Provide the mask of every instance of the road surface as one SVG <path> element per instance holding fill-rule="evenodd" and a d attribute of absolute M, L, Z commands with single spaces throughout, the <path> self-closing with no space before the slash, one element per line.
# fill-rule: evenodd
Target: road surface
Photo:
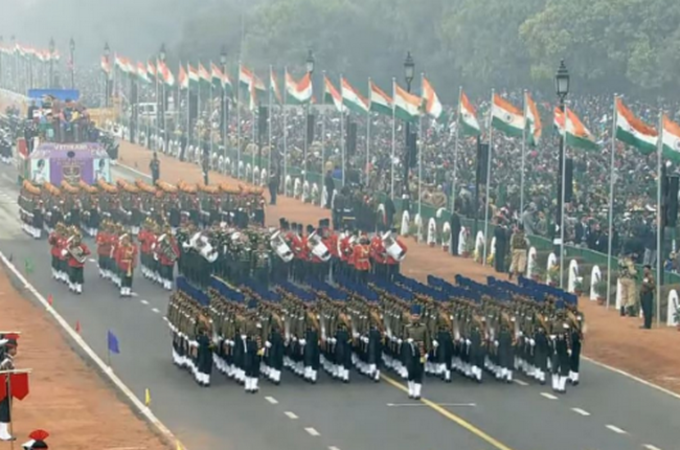
<path fill-rule="evenodd" d="M 489 379 L 480 386 L 457 376 L 450 385 L 431 378 L 425 381 L 423 403 L 409 400 L 400 383 L 390 374 L 377 384 L 354 373 L 352 383 L 343 385 L 323 376 L 317 385 L 312 386 L 285 372 L 281 386 L 273 386 L 262 380 L 258 395 L 247 395 L 240 386 L 215 372 L 211 388 L 198 388 L 189 374 L 176 368 L 171 361 L 170 335 L 165 322 L 168 294 L 158 286 L 138 276 L 134 283 L 135 297 L 120 299 L 117 290 L 109 281 L 100 280 L 94 259 L 86 265 L 84 295 L 72 295 L 66 286 L 51 279 L 49 249 L 45 240 L 35 241 L 20 231 L 16 201 L 18 193 L 15 169 L 2 165 L 0 174 L 0 250 L 22 269 L 28 259 L 35 269 L 26 276 L 43 296 L 53 295 L 55 308 L 73 325 L 80 322 L 82 336 L 102 358 L 107 359 L 107 330 L 113 331 L 119 338 L 121 354 L 111 356 L 111 365 L 120 378 L 143 400 L 145 388 L 151 391 L 151 409 L 181 440 L 189 450 L 199 450 L 212 448 L 243 450 L 293 449 L 300 450 L 364 450 L 382 448 L 393 450 L 433 449 L 478 450 L 578 450 L 677 449 L 680 426 L 680 399 L 591 363 L 582 362 L 582 384 L 564 395 L 554 396 L 549 388 L 521 378 L 511 385 L 501 384 Z M 133 180 L 137 175 L 124 169 L 114 168 L 114 177 Z"/>

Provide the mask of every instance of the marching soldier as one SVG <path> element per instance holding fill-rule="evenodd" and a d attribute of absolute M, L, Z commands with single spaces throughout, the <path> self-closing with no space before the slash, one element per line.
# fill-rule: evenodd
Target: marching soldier
<path fill-rule="evenodd" d="M 411 322 L 406 329 L 406 340 L 408 348 L 405 364 L 408 370 L 408 378 L 409 398 L 417 400 L 421 398 L 421 393 L 423 380 L 424 366 L 429 349 L 430 337 L 429 339 L 427 328 L 421 321 L 422 306 L 415 304 L 411 308 Z"/>
<path fill-rule="evenodd" d="M 118 269 L 121 276 L 120 296 L 125 297 L 130 297 L 132 294 L 131 288 L 133 279 L 133 273 L 137 257 L 137 246 L 133 243 L 129 234 L 125 234 L 122 238 L 121 244 L 117 249 L 115 257 Z"/>
<path fill-rule="evenodd" d="M 86 259 L 90 255 L 90 251 L 86 244 L 81 241 L 81 236 L 78 230 L 74 228 L 71 231 L 72 235 L 67 241 L 67 246 L 62 252 L 63 255 L 67 257 L 69 272 L 69 286 L 70 290 L 78 294 L 82 294 L 84 279 L 83 270 Z"/>
<path fill-rule="evenodd" d="M 97 248 L 99 272 L 101 277 L 107 279 L 111 279 L 113 275 L 111 269 L 110 256 L 112 252 L 112 225 L 106 218 L 102 223 L 95 240 Z"/>
<path fill-rule="evenodd" d="M 65 235 L 65 227 L 62 223 L 58 223 L 55 228 L 50 234 L 48 238 L 48 242 L 51 246 L 52 268 L 52 274 L 54 279 L 66 282 L 68 276 L 67 269 L 65 265 L 66 257 L 62 253 L 65 247 L 67 238 Z"/>
<path fill-rule="evenodd" d="M 570 357 L 570 365 L 569 380 L 571 384 L 575 386 L 579 384 L 580 380 L 579 372 L 580 366 L 580 358 L 582 343 L 584 339 L 585 327 L 585 320 L 583 315 L 584 314 L 577 310 L 577 302 L 569 302 L 567 305 L 567 317 L 569 318 L 571 335 L 570 338 L 570 346 L 571 350 Z"/>
<path fill-rule="evenodd" d="M 368 275 L 371 269 L 369 241 L 367 237 L 363 235 L 358 244 L 354 245 L 352 256 L 355 272 L 356 282 L 361 283 L 366 283 L 368 279 Z"/>
<path fill-rule="evenodd" d="M 8 386 L 3 386 L 3 390 L 7 394 L 0 402 L 0 441 L 13 441 L 16 439 L 9 433 L 9 425 L 11 422 L 11 401 Z M 4 345 L 4 352 L 2 358 L 0 361 L 0 371 L 11 371 L 15 369 L 14 360 L 17 354 L 19 334 L 8 334 L 3 337 Z"/>
<path fill-rule="evenodd" d="M 158 270 L 159 268 L 158 278 L 160 282 L 166 290 L 172 290 L 174 275 L 174 269 L 175 263 L 180 257 L 180 251 L 176 240 L 170 228 L 166 226 L 164 232 L 157 239 L 153 248 L 155 253 L 154 259 L 158 261 Z"/>
<path fill-rule="evenodd" d="M 242 332 L 241 338 L 244 342 L 244 355 L 245 391 L 253 394 L 259 391 L 260 362 L 264 352 L 262 336 L 263 328 L 257 309 L 258 304 L 256 300 L 252 299 L 248 304 L 248 310 Z"/>
<path fill-rule="evenodd" d="M 553 351 L 551 364 L 552 374 L 552 387 L 555 392 L 562 393 L 566 393 L 566 385 L 570 371 L 569 343 L 571 338 L 570 327 L 566 317 L 564 309 L 560 309 L 555 316 L 554 321 L 553 329 L 556 334 L 551 337 L 553 344 Z M 561 306 L 558 303 L 558 308 Z"/>

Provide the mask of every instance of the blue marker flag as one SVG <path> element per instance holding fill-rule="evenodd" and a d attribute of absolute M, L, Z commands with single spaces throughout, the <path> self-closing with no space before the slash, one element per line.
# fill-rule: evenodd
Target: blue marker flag
<path fill-rule="evenodd" d="M 117 337 L 109 330 L 108 333 L 108 351 L 112 353 L 118 354 L 120 353 L 119 349 L 119 345 Z"/>

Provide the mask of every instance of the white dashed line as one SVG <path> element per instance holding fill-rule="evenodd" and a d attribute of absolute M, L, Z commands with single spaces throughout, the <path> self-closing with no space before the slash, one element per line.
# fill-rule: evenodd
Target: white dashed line
<path fill-rule="evenodd" d="M 559 398 L 549 393 L 541 393 L 541 397 L 542 396 L 548 399 L 552 400 L 556 400 Z"/>
<path fill-rule="evenodd" d="M 157 314 L 161 312 L 156 308 L 152 308 L 152 312 L 157 313 Z"/>
<path fill-rule="evenodd" d="M 278 401 L 274 398 L 270 396 L 265 397 L 265 399 L 271 404 L 278 404 Z"/>
<path fill-rule="evenodd" d="M 94 263 L 95 261 L 96 263 L 96 260 L 92 258 L 89 258 L 89 261 Z"/>
<path fill-rule="evenodd" d="M 314 428 L 308 427 L 309 428 L 305 428 L 305 431 L 312 436 L 320 436 L 320 433 L 316 430 Z"/>
<path fill-rule="evenodd" d="M 169 323 L 169 320 L 166 315 L 165 317 L 164 315 L 163 320 Z"/>
<path fill-rule="evenodd" d="M 626 434 L 628 433 L 624 430 L 620 428 L 613 425 L 606 425 L 606 429 L 607 428 L 614 432 L 618 434 Z"/>
<path fill-rule="evenodd" d="M 648 450 L 661 450 L 661 449 L 653 445 L 649 444 L 644 444 L 643 447 L 644 448 Z"/>
<path fill-rule="evenodd" d="M 298 419 L 298 416 L 294 413 L 286 410 L 285 415 L 288 417 L 293 420 Z"/>
<path fill-rule="evenodd" d="M 328 450 L 341 450 L 338 447 L 334 446 L 330 446 L 329 445 Z"/>
<path fill-rule="evenodd" d="M 134 297 L 136 297 L 139 295 L 135 292 L 133 292 L 130 294 Z"/>
<path fill-rule="evenodd" d="M 515 383 L 521 386 L 527 386 L 530 384 L 521 380 L 515 379 L 514 378 L 514 383 Z"/>
<path fill-rule="evenodd" d="M 588 412 L 580 408 L 572 408 L 572 412 L 573 411 L 583 416 L 589 416 L 592 415 Z"/>
<path fill-rule="evenodd" d="M 148 305 L 150 303 L 146 300 L 142 299 L 140 302 L 144 305 Z"/>

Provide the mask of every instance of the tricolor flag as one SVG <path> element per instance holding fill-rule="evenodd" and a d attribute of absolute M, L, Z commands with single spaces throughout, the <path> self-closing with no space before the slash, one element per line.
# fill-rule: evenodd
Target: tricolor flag
<path fill-rule="evenodd" d="M 224 89 L 224 75 L 222 71 L 218 66 L 211 62 L 211 81 L 213 86 L 220 89 Z"/>
<path fill-rule="evenodd" d="M 343 104 L 343 100 L 341 95 L 333 85 L 329 78 L 326 76 L 324 76 L 324 96 L 323 101 L 327 104 L 334 104 L 336 109 L 341 112 L 347 111 Z"/>
<path fill-rule="evenodd" d="M 239 64 L 239 86 L 243 89 L 249 91 L 253 79 L 253 75 L 251 71 L 244 66 Z"/>
<path fill-rule="evenodd" d="M 270 87 L 270 91 L 276 103 L 281 104 L 283 103 L 282 96 L 281 92 L 278 85 L 278 80 L 275 71 L 270 66 L 270 81 L 269 85 Z"/>
<path fill-rule="evenodd" d="M 184 68 L 182 64 L 180 62 L 178 73 L 178 81 L 179 87 L 181 90 L 185 90 L 189 88 L 189 79 L 187 73 Z"/>
<path fill-rule="evenodd" d="M 309 73 L 306 73 L 304 77 L 298 82 L 295 81 L 290 74 L 286 70 L 286 78 L 285 85 L 287 96 L 287 102 L 294 104 L 305 104 L 311 101 L 313 93 L 312 90 L 311 77 Z"/>
<path fill-rule="evenodd" d="M 198 74 L 198 69 L 193 67 L 189 64 L 188 65 L 188 76 L 189 86 L 193 88 L 198 89 L 200 81 L 199 72 Z"/>
<path fill-rule="evenodd" d="M 664 114 L 662 119 L 663 127 L 662 139 L 663 149 L 663 155 L 669 159 L 676 163 L 680 162 L 680 125 L 672 121 Z"/>
<path fill-rule="evenodd" d="M 263 81 L 254 73 L 252 77 L 254 88 L 257 92 L 257 95 L 263 95 L 267 93 L 267 90 Z"/>
<path fill-rule="evenodd" d="M 200 82 L 204 84 L 207 88 L 209 88 L 211 83 L 211 76 L 210 74 L 203 65 L 199 62 L 198 71 Z"/>
<path fill-rule="evenodd" d="M 591 132 L 585 126 L 574 112 L 567 108 L 567 113 L 566 128 L 564 115 L 559 107 L 555 107 L 554 114 L 554 122 L 560 134 L 565 136 L 567 146 L 588 150 L 598 150 L 599 146 Z"/>
<path fill-rule="evenodd" d="M 114 56 L 114 63 L 116 68 L 122 72 L 126 73 L 130 72 L 125 58 L 121 56 L 115 55 Z"/>
<path fill-rule="evenodd" d="M 157 76 L 157 72 L 155 64 L 154 64 L 151 62 L 147 62 L 147 72 L 149 76 L 153 79 L 155 79 Z"/>
<path fill-rule="evenodd" d="M 542 132 L 542 125 L 539 113 L 535 103 L 528 92 L 525 92 L 525 99 L 524 103 L 525 107 L 524 115 L 528 133 L 527 141 L 530 145 L 535 146 L 539 144 Z"/>
<path fill-rule="evenodd" d="M 226 94 L 231 97 L 233 96 L 233 85 L 228 73 L 223 73 L 223 87 L 225 91 Z"/>
<path fill-rule="evenodd" d="M 644 154 L 649 154 L 655 151 L 657 146 L 658 134 L 656 130 L 652 127 L 633 115 L 633 114 L 623 103 L 621 99 L 617 97 L 615 102 L 616 106 L 615 116 L 616 118 L 616 138 L 621 141 L 638 149 Z"/>
<path fill-rule="evenodd" d="M 398 86 L 396 82 L 393 82 L 394 96 L 394 100 L 393 104 L 395 117 L 405 121 L 416 121 L 420 115 L 421 99 L 417 96 L 410 93 Z"/>
<path fill-rule="evenodd" d="M 476 117 L 476 110 L 463 91 L 460 92 L 460 101 L 458 106 L 459 122 L 461 129 L 462 135 L 478 136 L 482 132 L 478 121 Z"/>
<path fill-rule="evenodd" d="M 108 76 L 106 77 L 110 76 L 111 72 L 111 67 L 109 59 L 107 56 L 102 56 L 101 59 L 101 68 L 103 72 Z"/>
<path fill-rule="evenodd" d="M 391 98 L 375 84 L 369 79 L 369 86 L 370 94 L 369 92 L 370 109 L 371 111 L 385 115 L 393 115 L 393 103 Z"/>
<path fill-rule="evenodd" d="M 170 70 L 164 62 L 160 61 L 158 63 L 158 73 L 161 79 L 166 86 L 171 87 L 175 85 L 175 80 L 174 76 Z"/>
<path fill-rule="evenodd" d="M 249 110 L 253 113 L 256 111 L 257 107 L 258 100 L 257 99 L 257 94 L 256 83 L 252 83 L 250 86 L 249 91 L 250 95 L 249 96 Z"/>
<path fill-rule="evenodd" d="M 524 125 L 525 123 L 522 111 L 507 101 L 497 94 L 494 94 L 491 110 L 491 126 L 503 132 L 509 136 L 521 137 L 523 134 Z"/>
<path fill-rule="evenodd" d="M 141 62 L 138 62 L 136 73 L 139 80 L 146 83 L 151 83 L 151 81 L 149 77 L 148 76 L 146 69 L 145 64 Z"/>
<path fill-rule="evenodd" d="M 367 114 L 369 110 L 369 107 L 367 99 L 361 95 L 361 93 L 351 86 L 344 77 L 341 77 L 341 94 L 343 103 L 349 110 L 359 114 Z"/>
<path fill-rule="evenodd" d="M 445 121 L 445 115 L 444 110 L 433 87 L 427 79 L 423 76 L 422 81 L 422 99 L 425 112 L 430 116 L 441 122 Z"/>

